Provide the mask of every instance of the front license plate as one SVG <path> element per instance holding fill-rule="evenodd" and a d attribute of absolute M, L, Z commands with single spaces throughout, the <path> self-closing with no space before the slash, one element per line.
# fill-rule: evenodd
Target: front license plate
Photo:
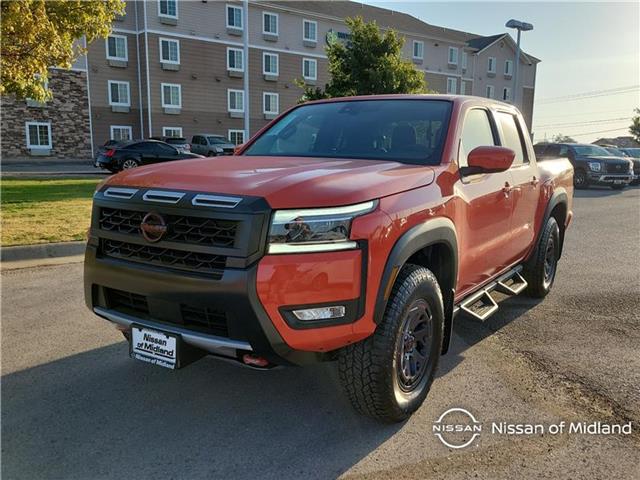
<path fill-rule="evenodd" d="M 177 336 L 133 325 L 131 331 L 130 356 L 135 359 L 167 368 L 171 369 L 175 369 L 177 364 L 177 357 L 178 340 Z"/>

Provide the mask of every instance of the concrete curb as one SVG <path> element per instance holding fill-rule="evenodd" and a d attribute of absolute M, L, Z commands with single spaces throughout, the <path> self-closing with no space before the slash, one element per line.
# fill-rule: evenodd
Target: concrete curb
<path fill-rule="evenodd" d="M 55 258 L 76 256 L 84 253 L 86 245 L 86 241 L 76 241 L 72 242 L 66 242 L 43 244 L 3 247 L 0 250 L 0 256 L 2 263 L 9 262 L 15 262 L 29 260 L 34 260 Z"/>

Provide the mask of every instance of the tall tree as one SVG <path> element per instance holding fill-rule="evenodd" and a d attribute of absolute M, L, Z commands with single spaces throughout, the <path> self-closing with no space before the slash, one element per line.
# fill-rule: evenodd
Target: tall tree
<path fill-rule="evenodd" d="M 365 23 L 361 17 L 345 18 L 351 36 L 344 43 L 336 39 L 330 41 L 326 49 L 330 79 L 324 89 L 306 86 L 301 101 L 331 97 L 376 94 L 407 93 L 426 93 L 427 87 L 423 73 L 417 70 L 412 63 L 402 58 L 401 50 L 405 41 L 392 30 L 388 30 L 382 33 L 375 22 Z"/>
<path fill-rule="evenodd" d="M 20 98 L 30 97 L 41 102 L 51 97 L 47 87 L 48 67 L 70 68 L 72 64 L 84 51 L 80 41 L 85 36 L 88 43 L 99 37 L 105 37 L 109 35 L 112 23 L 116 15 L 125 15 L 125 5 L 123 0 L 97 0 L 93 1 L 73 0 L 4 0 L 0 3 L 1 21 L 1 32 L 0 65 L 1 71 L 0 94 L 13 94 Z"/>
<path fill-rule="evenodd" d="M 636 142 L 640 143 L 640 108 L 636 108 L 633 112 L 637 114 L 632 118 L 632 123 L 630 127 L 629 126 L 629 131 L 633 137 Z"/>

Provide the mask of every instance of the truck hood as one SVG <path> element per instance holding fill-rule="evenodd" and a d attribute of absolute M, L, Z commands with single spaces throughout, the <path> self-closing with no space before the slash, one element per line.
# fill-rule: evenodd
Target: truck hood
<path fill-rule="evenodd" d="M 603 162 L 609 164 L 623 164 L 628 165 L 630 159 L 624 157 L 604 156 L 578 156 L 578 158 L 587 161 L 598 161 Z"/>
<path fill-rule="evenodd" d="M 296 208 L 347 205 L 383 197 L 430 184 L 435 176 L 433 168 L 428 166 L 408 165 L 391 161 L 379 161 L 294 157 L 229 156 L 178 161 L 147 166 L 125 171 L 110 178 L 106 183 L 112 186 L 128 186 L 142 188 L 156 188 L 263 197 L 274 208 Z"/>

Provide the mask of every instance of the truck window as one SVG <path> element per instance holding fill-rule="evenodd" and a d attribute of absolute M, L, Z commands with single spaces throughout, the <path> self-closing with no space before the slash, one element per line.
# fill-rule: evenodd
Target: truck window
<path fill-rule="evenodd" d="M 468 154 L 477 147 L 482 146 L 492 146 L 496 144 L 487 111 L 482 109 L 473 109 L 467 113 L 463 129 L 460 150 L 458 160 L 459 167 L 464 167 L 468 165 L 467 160 Z"/>
<path fill-rule="evenodd" d="M 403 163 L 434 165 L 439 164 L 449 121 L 451 102 L 438 100 L 361 100 L 303 105 L 293 110 L 263 133 L 243 154 L 250 156 L 289 156 L 327 158 L 345 158 L 395 161 Z"/>
<path fill-rule="evenodd" d="M 510 113 L 502 112 L 496 112 L 495 117 L 501 132 L 501 135 L 503 146 L 512 149 L 515 153 L 515 157 L 512 166 L 518 166 L 529 162 L 526 152 L 525 142 L 519 127 L 516 122 L 516 117 Z"/>

